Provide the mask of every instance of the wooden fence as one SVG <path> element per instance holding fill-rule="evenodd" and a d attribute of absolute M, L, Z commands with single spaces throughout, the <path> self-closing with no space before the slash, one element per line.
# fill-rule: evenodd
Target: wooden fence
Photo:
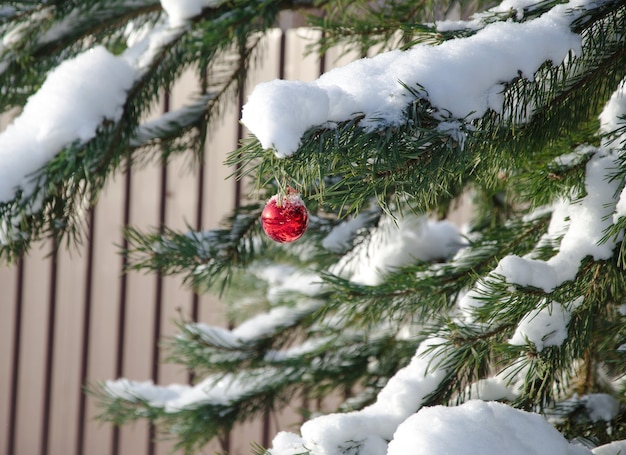
<path fill-rule="evenodd" d="M 235 149 L 242 133 L 238 123 L 240 107 L 235 103 L 226 110 L 221 123 L 209 133 L 203 166 L 190 170 L 188 158 L 180 157 L 166 166 L 157 164 L 117 175 L 109 184 L 95 209 L 86 213 L 87 231 L 84 244 L 69 251 L 62 249 L 52 256 L 50 243 L 41 243 L 14 266 L 0 268 L 0 455 L 150 455 L 171 453 L 172 443 L 154 441 L 154 430 L 145 422 L 119 428 L 96 421 L 97 408 L 93 399 L 82 392 L 83 384 L 121 377 L 160 383 L 188 383 L 189 375 L 180 366 L 163 364 L 158 341 L 177 333 L 174 321 L 182 315 L 189 319 L 215 324 L 225 324 L 225 310 L 215 298 L 197 295 L 182 287 L 179 278 L 137 273 L 122 274 L 123 262 L 118 250 L 123 241 L 121 234 L 124 225 L 148 228 L 163 224 L 184 230 L 187 224 L 202 229 L 214 228 L 235 203 L 235 181 L 224 179 L 231 171 L 222 164 L 227 153 Z M 307 29 L 275 30 L 268 35 L 262 65 L 247 82 L 250 89 L 258 82 L 278 78 L 312 80 L 327 67 L 353 59 L 349 54 L 337 60 L 329 55 L 320 61 L 316 56 L 302 57 L 303 52 L 314 32 Z M 212 443 L 202 453 L 227 451 L 234 454 L 250 454 L 250 441 L 269 444 L 274 433 L 297 422 L 297 413 L 282 413 L 241 425 L 225 440 Z M 184 104 L 197 83 L 191 75 L 183 77 L 168 97 L 169 108 L 174 109 Z"/>

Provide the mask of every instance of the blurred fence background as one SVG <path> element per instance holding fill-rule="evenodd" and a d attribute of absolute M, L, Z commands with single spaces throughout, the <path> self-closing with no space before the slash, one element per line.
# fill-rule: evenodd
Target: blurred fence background
<path fill-rule="evenodd" d="M 163 363 L 158 341 L 177 333 L 174 321 L 182 318 L 214 324 L 227 324 L 225 310 L 214 297 L 197 295 L 183 287 L 178 277 L 163 277 L 156 274 L 122 273 L 123 259 L 119 253 L 124 225 L 146 228 L 162 225 L 184 230 L 188 224 L 198 229 L 212 229 L 234 207 L 239 190 L 235 181 L 226 177 L 233 171 L 222 164 L 226 154 L 236 148 L 239 140 L 245 134 L 238 122 L 241 104 L 246 94 L 227 108 L 221 120 L 209 133 L 203 165 L 192 170 L 188 157 L 178 157 L 165 166 L 155 163 L 145 167 L 116 175 L 102 195 L 96 208 L 83 215 L 87 221 L 84 243 L 77 248 L 63 249 L 51 254 L 51 243 L 43 242 L 12 266 L 2 265 L 0 271 L 0 455 L 163 455 L 171 452 L 172 443 L 155 441 L 153 429 L 145 422 L 119 429 L 95 420 L 97 412 L 94 399 L 84 394 L 82 388 L 87 383 L 122 377 L 165 384 L 189 382 L 189 374 L 179 366 Z M 303 57 L 303 51 L 316 32 L 301 28 L 274 29 L 267 37 L 263 61 L 247 81 L 248 91 L 257 83 L 277 78 L 311 80 L 327 69 L 354 59 L 354 55 L 327 54 L 322 60 L 314 55 Z M 286 429 L 299 422 L 298 407 L 316 405 L 309 403 L 294 403 L 294 411 L 268 415 L 237 427 L 228 437 L 207 447 L 202 453 L 228 452 L 234 454 L 249 454 L 252 440 L 268 446 L 278 428 Z M 199 83 L 189 74 L 164 99 L 160 112 L 182 106 Z M 0 131 L 11 120 L 0 117 Z"/>

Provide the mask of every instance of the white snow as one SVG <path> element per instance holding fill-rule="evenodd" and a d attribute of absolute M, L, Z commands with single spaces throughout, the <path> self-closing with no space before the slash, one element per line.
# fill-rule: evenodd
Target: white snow
<path fill-rule="evenodd" d="M 615 247 L 623 237 L 623 232 L 616 237 L 602 241 L 606 231 L 619 217 L 615 215 L 616 195 L 622 182 L 610 178 L 619 164 L 619 141 L 606 141 L 598 148 L 587 146 L 579 148 L 574 153 L 563 156 L 559 162 L 564 165 L 575 163 L 584 156 L 592 155 L 586 166 L 585 188 L 586 194 L 582 199 L 573 194 L 570 200 L 561 200 L 554 205 L 551 222 L 547 232 L 539 242 L 539 246 L 551 239 L 562 236 L 559 251 L 547 261 L 533 258 L 533 251 L 524 257 L 509 255 L 501 259 L 493 273 L 502 276 L 508 283 L 534 287 L 549 293 L 567 281 L 574 280 L 584 258 L 590 256 L 597 261 L 611 258 Z M 514 345 L 523 345 L 530 342 L 540 351 L 547 346 L 559 346 L 566 338 L 571 309 L 582 302 L 570 302 L 567 308 L 556 302 L 551 302 L 545 308 L 532 311 L 523 318 L 510 341 Z M 483 304 L 481 297 L 486 293 L 487 286 L 494 277 L 490 275 L 480 280 L 458 300 L 457 305 L 463 318 L 470 323 L 473 319 L 472 311 Z M 603 132 L 613 131 L 626 110 L 623 94 L 624 86 L 622 83 L 616 93 L 607 104 L 600 117 Z"/>
<path fill-rule="evenodd" d="M 494 14 L 510 13 L 514 12 L 516 20 L 522 20 L 524 16 L 524 9 L 532 10 L 537 3 L 537 0 L 505 0 L 487 11 L 474 14 L 469 20 L 444 20 L 435 22 L 437 30 L 441 32 L 463 30 L 478 30 L 485 26 L 485 20 L 493 18 Z"/>
<path fill-rule="evenodd" d="M 378 455 L 386 453 L 387 441 L 391 439 L 398 425 L 419 408 L 426 397 L 435 390 L 446 374 L 445 368 L 437 368 L 436 363 L 443 340 L 432 338 L 422 343 L 409 364 L 397 372 L 388 382 L 378 396 L 376 402 L 360 411 L 345 413 L 324 415 L 305 422 L 301 428 L 301 437 L 284 432 L 278 433 L 273 442 L 273 446 L 270 450 L 271 455 L 293 455 L 294 449 L 310 451 L 314 455 L 331 455 L 357 449 L 359 454 Z"/>
<path fill-rule="evenodd" d="M 589 394 L 582 397 L 588 414 L 590 418 L 593 422 L 604 421 L 611 421 L 618 415 L 620 406 L 619 402 L 611 395 L 602 393 L 596 393 L 594 394 Z"/>
<path fill-rule="evenodd" d="M 624 119 L 626 115 L 626 81 L 622 81 L 619 88 L 612 94 L 611 98 L 603 110 L 599 118 L 601 123 L 600 132 L 609 135 L 604 142 L 605 147 L 621 147 L 626 139 L 626 135 L 623 131 L 620 136 L 611 135 L 617 128 L 626 128 L 626 123 Z M 615 208 L 614 221 L 617 222 L 618 218 L 626 216 L 626 186 L 621 192 Z"/>
<path fill-rule="evenodd" d="M 323 239 L 322 246 L 330 251 L 337 253 L 345 252 L 352 244 L 352 238 L 367 224 L 369 217 L 365 215 L 361 215 L 350 218 L 343 221 L 332 229 L 330 233 Z"/>
<path fill-rule="evenodd" d="M 155 59 L 159 58 L 159 53 L 162 48 L 172 42 L 184 33 L 184 28 L 178 28 L 162 24 L 158 24 L 148 32 L 143 33 L 139 32 L 135 35 L 128 36 L 128 40 L 134 43 L 123 52 L 122 58 L 126 59 L 132 67 L 136 68 L 139 75 L 148 69 Z"/>
<path fill-rule="evenodd" d="M 342 276 L 356 283 L 375 286 L 380 283 L 388 273 L 392 273 L 395 269 L 412 264 L 418 261 L 431 261 L 437 259 L 447 259 L 454 255 L 464 244 L 459 232 L 455 225 L 445 220 L 441 221 L 432 220 L 422 216 L 409 214 L 396 220 L 386 215 L 381 218 L 379 224 L 373 231 L 369 239 L 341 258 L 335 266 L 331 267 L 330 272 Z"/>
<path fill-rule="evenodd" d="M 302 134 L 311 127 L 350 119 L 359 114 L 365 115 L 359 124 L 367 130 L 374 130 L 381 126 L 402 124 L 405 109 L 414 98 L 402 84 L 417 90 L 419 84 L 424 89 L 419 93 L 438 109 L 442 120 L 475 119 L 481 117 L 489 109 L 502 113 L 502 84 L 521 75 L 530 79 L 545 61 L 562 62 L 571 50 L 581 53 L 581 38 L 570 31 L 569 24 L 574 16 L 568 7 L 579 6 L 581 2 L 572 2 L 554 8 L 539 18 L 522 23 L 499 22 L 488 25 L 468 38 L 449 40 L 438 46 L 418 45 L 407 51 L 391 51 L 372 58 L 366 58 L 327 72 L 317 80 L 309 83 L 294 81 L 273 81 L 257 85 L 242 110 L 242 121 L 266 149 L 273 149 L 278 157 L 288 157 L 298 149 Z"/>
<path fill-rule="evenodd" d="M 49 74 L 39 91 L 29 98 L 21 114 L 0 135 L 0 203 L 12 200 L 17 189 L 21 188 L 28 194 L 32 189 L 31 175 L 43 167 L 64 147 L 76 141 L 84 142 L 94 137 L 99 126 L 105 120 L 115 121 L 120 118 L 127 91 L 133 83 L 136 73 L 126 61 L 111 54 L 104 47 L 98 46 L 62 63 Z"/>
<path fill-rule="evenodd" d="M 137 147 L 147 144 L 156 137 L 157 139 L 161 131 L 166 131 L 173 125 L 180 127 L 188 126 L 191 121 L 197 120 L 201 113 L 205 111 L 207 103 L 214 97 L 211 95 L 201 96 L 189 104 L 183 107 L 165 113 L 159 117 L 142 123 L 136 130 L 134 138 L 130 140 L 130 145 Z"/>
<path fill-rule="evenodd" d="M 27 19 L 18 23 L 11 29 L 4 32 L 0 41 L 0 54 L 6 49 L 10 49 L 21 42 L 24 38 L 25 35 L 29 33 L 30 29 L 35 27 L 45 20 L 49 18 L 50 13 L 48 9 L 43 8 L 38 11 L 35 11 L 29 15 Z"/>
<path fill-rule="evenodd" d="M 163 9 L 169 17 L 169 22 L 170 26 L 175 27 L 182 25 L 189 19 L 200 14 L 204 8 L 217 5 L 221 3 L 221 0 L 161 0 L 161 5 Z"/>
<path fill-rule="evenodd" d="M 301 271 L 292 266 L 284 264 L 267 264 L 263 263 L 253 269 L 255 276 L 267 282 L 268 288 L 266 295 L 267 300 L 271 303 L 278 303 L 283 295 L 295 292 L 309 296 L 313 296 L 321 291 L 322 285 L 322 281 L 319 275 L 315 273 Z"/>
<path fill-rule="evenodd" d="M 626 454 L 626 441 L 616 441 L 611 443 L 594 448 L 591 452 L 595 455 L 622 455 Z"/>
<path fill-rule="evenodd" d="M 321 306 L 322 302 L 313 300 L 305 300 L 295 307 L 289 307 L 285 306 L 274 308 L 265 313 L 260 314 L 252 317 L 233 329 L 232 333 L 236 338 L 245 342 L 249 340 L 257 339 L 274 333 L 280 328 L 291 326 L 304 315 L 309 314 L 316 310 Z"/>
<path fill-rule="evenodd" d="M 297 345 L 281 350 L 268 350 L 263 359 L 269 362 L 283 361 L 305 355 L 318 350 L 325 346 L 331 346 L 335 339 L 331 337 L 324 337 L 320 338 L 309 339 Z"/>
<path fill-rule="evenodd" d="M 542 308 L 530 312 L 522 319 L 509 342 L 512 345 L 524 346 L 529 342 L 533 344 L 538 352 L 542 351 L 544 347 L 561 345 L 567 337 L 567 328 L 572 314 L 558 302 L 551 301 Z"/>
<path fill-rule="evenodd" d="M 185 325 L 187 330 L 214 344 L 232 349 L 241 348 L 248 344 L 273 334 L 279 330 L 290 326 L 306 315 L 315 311 L 322 305 L 323 301 L 312 299 L 302 299 L 295 305 L 289 305 L 277 306 L 268 310 L 250 317 L 231 330 L 216 326 L 208 325 L 200 322 Z M 284 276 L 284 281 L 277 285 L 276 289 L 270 288 L 272 293 L 280 294 L 288 289 L 304 294 L 308 293 L 313 294 L 320 289 L 319 276 L 315 274 L 298 275 L 294 273 L 292 281 L 289 276 Z"/>
<path fill-rule="evenodd" d="M 608 177 L 617 165 L 618 152 L 612 150 L 600 151 L 587 163 L 586 186 L 587 195 L 583 199 L 561 206 L 566 210 L 555 211 L 555 219 L 568 220 L 569 224 L 558 253 L 547 261 L 543 261 L 511 255 L 501 260 L 495 272 L 504 276 L 508 282 L 540 288 L 549 293 L 563 283 L 574 279 L 582 261 L 588 254 L 596 260 L 609 259 L 619 238 L 600 243 L 605 231 L 612 223 L 611 215 L 615 207 L 614 195 L 620 184 L 618 180 L 609 181 Z"/>
<path fill-rule="evenodd" d="M 569 443 L 564 437 L 541 416 L 516 409 L 500 403 L 473 400 L 456 407 L 437 406 L 424 408 L 400 425 L 389 445 L 387 455 L 465 455 L 470 454 L 493 455 L 575 455 L 592 454 L 589 450 Z"/>
<path fill-rule="evenodd" d="M 479 399 L 484 401 L 507 400 L 511 401 L 518 397 L 519 394 L 517 393 L 509 382 L 501 377 L 497 376 L 478 380 L 469 387 L 469 396 L 473 399 Z"/>
<path fill-rule="evenodd" d="M 167 412 L 176 412 L 182 409 L 192 409 L 201 405 L 228 405 L 253 391 L 258 389 L 260 385 L 269 383 L 272 377 L 276 377 L 276 371 L 272 369 L 254 371 L 243 375 L 228 374 L 218 377 L 209 376 L 197 384 L 192 386 L 181 384 L 171 384 L 167 386 L 159 386 L 150 381 L 134 381 L 123 378 L 113 381 L 105 381 L 106 392 L 112 397 L 116 397 L 130 401 L 145 400 L 150 406 L 163 408 Z"/>
<path fill-rule="evenodd" d="M 22 112 L 0 135 L 0 202 L 6 202 L 13 199 L 17 190 L 22 189 L 26 198 L 33 190 L 32 176 L 65 147 L 77 141 L 84 142 L 94 137 L 100 125 L 106 120 L 117 121 L 121 116 L 127 93 L 134 83 L 159 55 L 158 51 L 180 35 L 184 31 L 161 25 L 156 26 L 119 56 L 115 56 L 102 46 L 96 46 L 64 61 L 49 72 L 41 88 L 29 98 Z M 9 46 L 20 32 L 19 26 L 14 32 L 3 37 L 3 46 Z M 7 230 L 7 223 L 15 224 L 19 221 L 4 221 L 3 231 Z M 6 233 L 2 233 L 2 241 L 6 240 Z"/>

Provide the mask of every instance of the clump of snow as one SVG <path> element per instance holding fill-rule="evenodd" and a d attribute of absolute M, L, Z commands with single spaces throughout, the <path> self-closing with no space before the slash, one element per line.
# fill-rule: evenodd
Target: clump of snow
<path fill-rule="evenodd" d="M 422 216 L 408 215 L 396 220 L 388 216 L 383 216 L 367 241 L 360 244 L 352 251 L 341 258 L 337 264 L 331 268 L 331 272 L 345 277 L 357 283 L 368 285 L 378 285 L 385 276 L 398 268 L 412 264 L 418 261 L 430 261 L 440 259 L 446 259 L 454 255 L 464 244 L 457 227 L 448 221 L 435 221 Z"/>
<path fill-rule="evenodd" d="M 594 448 L 591 452 L 595 455 L 622 455 L 626 454 L 626 441 L 617 441 Z"/>
<path fill-rule="evenodd" d="M 582 397 L 589 417 L 593 422 L 604 421 L 611 421 L 618 415 L 620 406 L 618 401 L 611 395 L 602 393 L 597 393 L 593 394 L 589 394 Z"/>
<path fill-rule="evenodd" d="M 493 18 L 497 14 L 507 14 L 514 13 L 516 21 L 521 21 L 524 17 L 524 13 L 526 9 L 531 10 L 537 5 L 537 0 L 503 0 L 500 4 L 495 6 L 484 12 L 480 12 L 473 14 L 469 20 L 444 20 L 435 22 L 437 30 L 441 32 L 463 30 L 478 30 L 485 26 L 485 21 Z"/>
<path fill-rule="evenodd" d="M 509 343 L 512 345 L 523 346 L 531 342 L 540 353 L 544 347 L 553 346 L 560 346 L 568 336 L 567 329 L 571 316 L 571 313 L 562 304 L 552 301 L 542 308 L 532 311 L 523 317 Z"/>
<path fill-rule="evenodd" d="M 76 141 L 87 141 L 95 136 L 97 129 L 104 120 L 117 121 L 121 116 L 127 93 L 137 75 L 134 70 L 125 60 L 115 56 L 102 47 L 98 46 L 62 63 L 49 73 L 40 90 L 29 98 L 22 112 L 0 136 L 0 203 L 12 200 L 18 188 L 22 188 L 27 194 L 32 190 L 32 174 L 39 170 L 63 148 Z"/>
<path fill-rule="evenodd" d="M 485 401 L 506 400 L 511 401 L 518 397 L 519 395 L 510 382 L 498 376 L 496 377 L 481 379 L 472 384 L 469 388 L 469 395 L 471 398 L 478 399 Z"/>
<path fill-rule="evenodd" d="M 148 32 L 141 33 L 136 36 L 131 37 L 133 42 L 131 46 L 126 49 L 121 56 L 128 61 L 130 65 L 137 69 L 140 74 L 149 69 L 154 60 L 159 57 L 159 52 L 166 46 L 181 36 L 184 32 L 184 28 L 178 28 L 166 25 L 161 23 L 157 25 Z"/>
<path fill-rule="evenodd" d="M 351 240 L 371 219 L 368 215 L 360 215 L 346 220 L 335 226 L 327 236 L 322 240 L 322 246 L 330 251 L 337 253 L 343 252 L 352 245 Z"/>
<path fill-rule="evenodd" d="M 600 132 L 604 134 L 610 134 L 621 127 L 625 126 L 624 116 L 626 115 L 626 81 L 622 80 L 618 88 L 614 91 L 606 105 L 603 109 L 599 116 L 600 124 Z M 611 146 L 612 141 L 609 139 L 610 142 L 604 142 L 604 146 Z"/>
<path fill-rule="evenodd" d="M 276 303 L 280 301 L 283 295 L 295 292 L 309 296 L 314 296 L 319 293 L 322 288 L 322 281 L 320 276 L 315 273 L 301 271 L 292 266 L 284 264 L 262 264 L 254 270 L 255 276 L 267 282 L 268 286 L 266 297 L 269 302 Z"/>
<path fill-rule="evenodd" d="M 473 400 L 456 407 L 437 406 L 424 408 L 400 425 L 389 444 L 388 455 L 461 455 L 471 454 L 492 455 L 577 455 L 592 454 L 586 448 L 571 444 L 540 415 L 518 410 L 501 403 Z"/>
<path fill-rule="evenodd" d="M 150 381 L 134 381 L 123 378 L 118 380 L 105 382 L 105 389 L 110 396 L 130 401 L 146 401 L 150 406 L 163 408 L 167 412 L 177 412 L 184 409 L 192 409 L 202 405 L 228 405 L 257 390 L 263 385 L 269 384 L 276 375 L 275 369 L 266 369 L 248 373 L 244 375 L 228 374 L 218 377 L 210 376 L 193 386 L 177 384 L 171 384 L 167 386 L 159 386 Z"/>
<path fill-rule="evenodd" d="M 280 328 L 291 326 L 304 315 L 312 313 L 320 307 L 323 302 L 314 300 L 306 300 L 306 299 L 295 307 L 291 307 L 283 306 L 271 309 L 266 313 L 262 313 L 248 319 L 234 329 L 232 333 L 237 339 L 245 341 L 256 339 L 269 335 L 275 332 Z"/>
<path fill-rule="evenodd" d="M 257 85 L 242 110 L 242 122 L 254 132 L 264 148 L 272 148 L 276 150 L 276 156 L 283 158 L 289 155 L 298 148 L 301 137 L 308 128 L 315 125 L 319 125 L 327 121 L 330 107 L 330 101 L 325 91 L 321 88 L 305 82 L 276 80 Z"/>
<path fill-rule="evenodd" d="M 161 0 L 161 5 L 163 9 L 167 14 L 169 18 L 170 25 L 176 27 L 184 24 L 187 20 L 200 14 L 204 8 L 218 5 L 223 1 L 219 0 Z"/>
<path fill-rule="evenodd" d="M 582 162 L 583 160 L 596 152 L 596 148 L 587 144 L 583 144 L 575 148 L 573 152 L 567 153 L 555 158 L 555 163 L 560 166 L 571 167 L 576 165 Z"/>
<path fill-rule="evenodd" d="M 328 347 L 336 340 L 331 337 L 323 337 L 319 338 L 315 338 L 306 340 L 300 344 L 281 350 L 268 350 L 264 356 L 264 360 L 270 362 L 283 361 L 294 358 L 317 351 L 325 346 Z"/>
<path fill-rule="evenodd" d="M 196 100 L 189 104 L 181 108 L 164 113 L 160 117 L 145 122 L 140 125 L 135 132 L 134 138 L 130 140 L 130 145 L 136 147 L 142 146 L 159 137 L 161 131 L 166 131 L 173 125 L 180 127 L 184 127 L 190 124 L 194 120 L 198 119 L 201 114 L 206 110 L 207 103 L 213 98 L 212 94 L 201 96 Z"/>
<path fill-rule="evenodd" d="M 207 340 L 208 342 L 233 349 L 241 348 L 246 344 L 265 337 L 270 336 L 279 330 L 292 325 L 304 316 L 317 310 L 322 304 L 322 300 L 308 299 L 302 299 L 296 305 L 278 306 L 249 318 L 231 330 L 216 326 L 212 326 L 202 323 L 194 323 L 185 325 L 187 330 Z M 270 286 L 270 298 L 276 300 L 279 295 L 288 291 L 304 294 L 315 295 L 321 288 L 320 278 L 318 274 L 292 273 L 290 267 L 273 266 L 275 267 L 265 267 L 265 271 L 271 276 L 287 271 L 289 275 L 281 276 L 279 281 Z"/>
<path fill-rule="evenodd" d="M 50 15 L 50 11 L 44 8 L 41 9 L 29 15 L 27 20 L 18 22 L 12 29 L 7 30 L 3 30 L 3 35 L 0 41 L 0 54 L 6 50 L 4 49 L 10 49 L 19 44 L 30 31 L 40 25 L 44 20 L 48 19 Z"/>
<path fill-rule="evenodd" d="M 539 18 L 522 23 L 499 22 L 488 25 L 470 37 L 446 41 L 439 46 L 418 45 L 407 51 L 391 51 L 372 58 L 365 58 L 328 72 L 311 83 L 280 81 L 269 82 L 256 86 L 242 112 L 242 121 L 259 140 L 264 148 L 273 148 L 278 157 L 288 157 L 298 149 L 302 134 L 309 128 L 323 124 L 348 120 L 357 115 L 365 115 L 359 124 L 367 130 L 374 130 L 381 126 L 401 124 L 405 117 L 405 108 L 415 99 L 405 86 L 415 89 L 425 98 L 441 113 L 441 120 L 461 119 L 470 120 L 481 117 L 489 109 L 502 113 L 502 83 L 521 76 L 531 79 L 540 66 L 547 61 L 558 63 L 564 60 L 571 49 L 580 54 L 581 38 L 570 30 L 569 24 L 573 17 L 568 5 L 559 5 Z"/>

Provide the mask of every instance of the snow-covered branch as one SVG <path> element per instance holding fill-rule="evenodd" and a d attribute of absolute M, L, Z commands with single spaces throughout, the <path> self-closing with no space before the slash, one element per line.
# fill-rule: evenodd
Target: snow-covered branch
<path fill-rule="evenodd" d="M 571 31 L 571 24 L 580 14 L 586 3 L 576 0 L 567 4 L 559 5 L 540 17 L 526 22 L 496 22 L 486 26 L 467 38 L 449 40 L 437 46 L 418 45 L 407 51 L 391 51 L 372 58 L 366 58 L 328 72 L 315 81 L 309 83 L 284 81 L 275 81 L 257 85 L 242 112 L 242 120 L 265 148 L 274 150 L 278 157 L 290 156 L 298 149 L 302 135 L 309 129 L 318 126 L 332 127 L 333 123 L 346 121 L 358 116 L 364 116 L 358 123 L 366 132 L 405 123 L 407 107 L 415 101 L 415 96 L 426 99 L 437 111 L 444 130 L 456 131 L 455 122 L 468 122 L 481 117 L 489 110 L 504 114 L 503 95 L 506 85 L 520 77 L 532 80 L 538 69 L 547 62 L 559 64 L 567 59 L 571 51 L 580 56 L 581 51 L 581 37 Z"/>

